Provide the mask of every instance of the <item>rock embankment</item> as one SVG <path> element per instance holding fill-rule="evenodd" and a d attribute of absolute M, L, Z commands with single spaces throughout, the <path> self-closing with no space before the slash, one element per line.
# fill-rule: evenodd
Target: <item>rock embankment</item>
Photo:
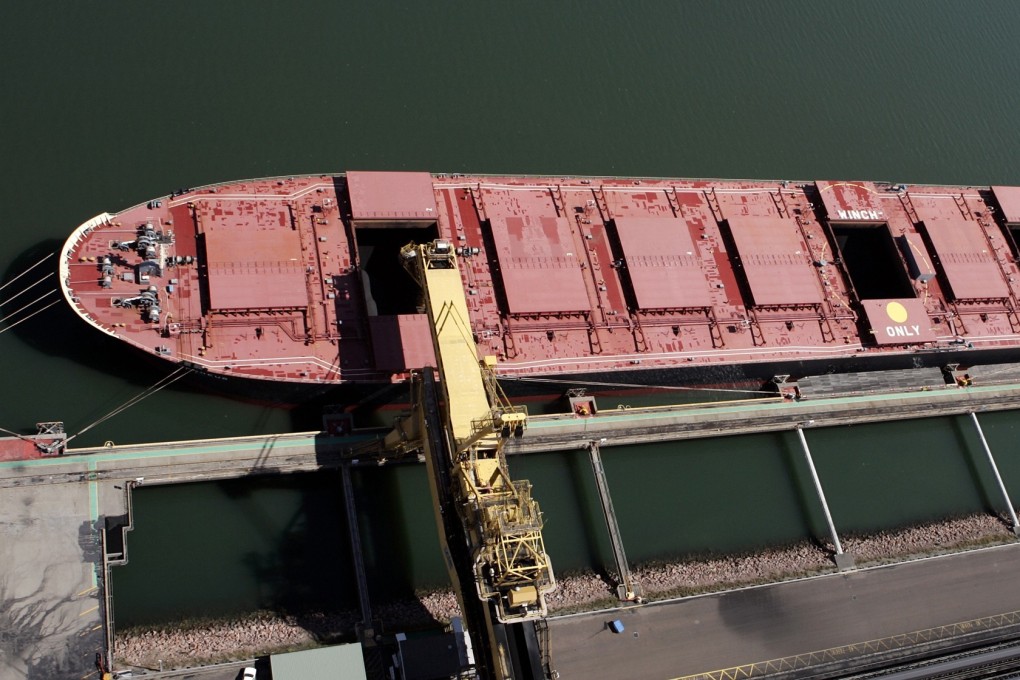
<path fill-rule="evenodd" d="M 117 633 L 115 658 L 120 666 L 131 665 L 152 668 L 176 668 L 232 659 L 241 659 L 344 639 L 353 639 L 354 626 L 361 616 L 355 611 L 294 616 L 260 612 L 232 620 L 188 622 L 155 630 L 130 629 Z M 820 546 L 806 541 L 791 546 L 738 555 L 704 556 L 683 561 L 644 564 L 634 570 L 635 579 L 642 585 L 647 601 L 800 577 L 835 570 L 830 557 L 832 546 Z M 853 555 L 858 566 L 893 561 L 1016 540 L 1001 519 L 987 515 L 976 515 L 865 536 L 840 536 L 845 551 Z M 390 630 L 431 625 L 460 614 L 456 599 L 450 590 L 422 594 L 417 599 L 381 604 L 373 612 Z M 551 612 L 568 612 L 613 605 L 615 598 L 611 582 L 591 572 L 564 576 L 548 599 Z"/>
<path fill-rule="evenodd" d="M 312 614 L 301 616 L 283 616 L 268 612 L 259 612 L 232 619 L 188 621 L 155 629 L 130 629 L 117 633 L 114 654 L 118 667 L 135 666 L 153 669 L 192 667 L 221 661 L 247 659 L 273 652 L 279 652 L 313 646 L 321 641 L 328 641 L 342 632 L 351 632 L 359 617 L 355 611 L 329 614 Z"/>

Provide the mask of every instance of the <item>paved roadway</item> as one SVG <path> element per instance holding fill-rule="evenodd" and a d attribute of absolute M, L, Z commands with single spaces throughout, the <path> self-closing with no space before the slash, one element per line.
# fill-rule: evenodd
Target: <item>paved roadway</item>
<path fill-rule="evenodd" d="M 208 666 L 163 672 L 135 667 L 131 669 L 131 675 L 125 675 L 125 680 L 129 677 L 135 680 L 240 680 L 244 667 L 252 666 L 257 669 L 259 678 L 268 678 L 270 669 L 268 659 L 259 659 L 224 663 Z M 125 673 L 122 669 L 121 674 Z"/>
<path fill-rule="evenodd" d="M 665 679 L 694 675 L 886 638 L 891 636 L 1020 611 L 1020 588 L 1016 587 L 1020 543 L 1000 547 L 882 567 L 633 608 L 620 612 L 607 612 L 551 619 L 550 629 L 553 664 L 564 680 L 576 678 Z M 606 624 L 617 617 L 626 625 L 623 634 L 612 634 Z M 977 628 L 978 624 L 961 626 L 960 631 Z M 1020 620 L 1020 612 L 1011 619 Z"/>
<path fill-rule="evenodd" d="M 2 489 L 0 493 L 0 653 L 0 678 L 22 678 L 27 680 L 80 679 L 89 671 L 95 671 L 95 654 L 104 649 L 101 551 L 96 516 L 95 487 L 89 484 L 61 484 Z"/>

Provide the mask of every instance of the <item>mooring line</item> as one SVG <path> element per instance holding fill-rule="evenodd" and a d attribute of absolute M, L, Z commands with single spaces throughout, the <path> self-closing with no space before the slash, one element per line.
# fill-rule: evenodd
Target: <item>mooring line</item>
<path fill-rule="evenodd" d="M 32 305 L 57 292 L 56 289 L 51 289 L 42 295 L 14 311 L 7 314 L 0 318 L 0 321 L 5 321 L 9 318 L 19 313 L 32 306 Z"/>
<path fill-rule="evenodd" d="M 61 300 L 55 300 L 42 308 L 15 322 L 0 330 L 0 335 L 12 329 L 18 325 L 30 319 L 36 315 L 59 303 Z"/>
<path fill-rule="evenodd" d="M 16 298 L 25 293 L 32 288 L 38 285 L 55 274 L 51 272 L 22 290 L 8 298 L 0 302 L 0 307 L 7 304 Z"/>
<path fill-rule="evenodd" d="M 105 421 L 115 416 L 146 398 L 184 377 L 194 369 L 184 367 L 180 367 L 175 371 L 161 379 L 138 395 L 135 396 L 97 420 L 81 429 L 75 434 L 69 437 L 65 441 L 65 445 L 73 439 Z"/>
<path fill-rule="evenodd" d="M 51 257 L 52 257 L 53 253 L 50 253 L 24 271 L 23 272 L 6 283 L 0 286 L 0 290 L 2 290 L 26 274 L 33 269 L 38 266 Z"/>

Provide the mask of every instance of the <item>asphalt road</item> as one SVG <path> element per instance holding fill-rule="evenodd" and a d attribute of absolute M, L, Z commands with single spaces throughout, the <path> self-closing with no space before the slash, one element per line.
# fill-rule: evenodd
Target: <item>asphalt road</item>
<path fill-rule="evenodd" d="M 566 617 L 550 621 L 551 646 L 554 665 L 564 680 L 579 678 L 664 679 L 696 674 L 843 646 L 1020 610 L 1020 588 L 1015 587 L 1020 548 L 1019 544 L 883 567 L 634 608 L 621 612 Z M 616 617 L 626 626 L 622 634 L 611 633 L 606 624 Z"/>

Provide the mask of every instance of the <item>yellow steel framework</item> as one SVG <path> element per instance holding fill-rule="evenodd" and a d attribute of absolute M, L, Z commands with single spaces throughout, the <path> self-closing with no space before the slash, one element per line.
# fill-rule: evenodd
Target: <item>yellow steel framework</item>
<path fill-rule="evenodd" d="M 466 298 L 455 252 L 448 242 L 437 241 L 427 244 L 409 244 L 400 251 L 406 268 L 423 287 L 446 407 L 446 429 L 453 457 L 454 491 L 473 557 L 475 582 L 480 597 L 494 601 L 499 621 L 514 622 L 543 617 L 547 614 L 545 595 L 555 589 L 555 579 L 542 537 L 543 518 L 528 481 L 510 479 L 503 446 L 507 438 L 521 436 L 528 420 L 524 408 L 511 406 L 494 377 L 495 356 L 479 362 L 469 322 Z"/>

